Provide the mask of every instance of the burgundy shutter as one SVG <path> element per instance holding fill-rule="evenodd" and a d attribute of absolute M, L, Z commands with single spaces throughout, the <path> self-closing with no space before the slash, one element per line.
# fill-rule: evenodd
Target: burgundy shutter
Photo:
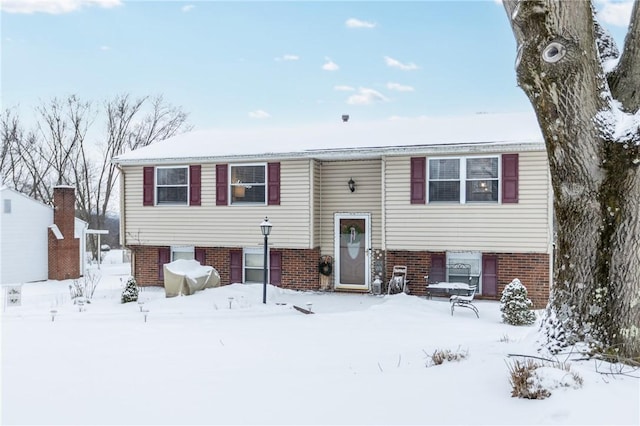
<path fill-rule="evenodd" d="M 194 258 L 202 265 L 206 265 L 206 252 L 204 248 L 195 248 L 194 253 Z"/>
<path fill-rule="evenodd" d="M 278 251 L 270 251 L 269 255 L 270 261 L 269 269 L 270 275 L 270 284 L 277 286 L 281 285 L 282 273 L 282 253 Z"/>
<path fill-rule="evenodd" d="M 412 157 L 410 167 L 411 168 L 410 175 L 410 190 L 411 204 L 426 204 L 426 157 Z"/>
<path fill-rule="evenodd" d="M 230 284 L 237 283 L 242 283 L 242 250 L 231 250 L 230 253 Z"/>
<path fill-rule="evenodd" d="M 428 281 L 431 283 L 446 282 L 446 254 L 437 254 L 433 253 L 435 254 L 431 254 L 431 264 L 430 268 Z"/>
<path fill-rule="evenodd" d="M 228 205 L 228 164 L 216 164 L 216 205 Z"/>
<path fill-rule="evenodd" d="M 268 187 L 267 189 L 268 193 L 268 205 L 280 205 L 280 163 L 268 163 L 267 177 Z"/>
<path fill-rule="evenodd" d="M 163 265 L 170 262 L 170 248 L 166 247 L 162 247 L 158 249 L 158 279 L 163 281 L 164 277 Z"/>
<path fill-rule="evenodd" d="M 155 171 L 154 167 L 143 167 L 143 206 L 154 206 L 154 175 Z"/>
<path fill-rule="evenodd" d="M 193 165 L 189 167 L 190 174 L 189 205 L 194 206 L 201 206 L 201 165 Z"/>
<path fill-rule="evenodd" d="M 482 294 L 488 296 L 497 296 L 498 292 L 498 261 L 496 255 L 483 254 L 482 259 Z"/>
<path fill-rule="evenodd" d="M 518 154 L 502 154 L 502 203 L 518 203 L 518 197 L 519 161 Z"/>

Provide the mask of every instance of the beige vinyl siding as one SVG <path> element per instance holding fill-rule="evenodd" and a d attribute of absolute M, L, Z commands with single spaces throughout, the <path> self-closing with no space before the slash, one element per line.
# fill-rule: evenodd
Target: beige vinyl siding
<path fill-rule="evenodd" d="M 534 252 L 549 253 L 551 240 L 550 229 L 550 187 L 548 175 L 548 166 L 545 151 L 519 153 L 519 200 L 518 204 L 442 203 L 429 203 L 425 205 L 410 205 L 409 183 L 410 179 L 410 157 L 387 157 L 385 170 L 386 180 L 386 248 L 392 250 L 427 250 L 436 251 L 459 250 L 470 250 L 488 252 Z"/>
<path fill-rule="evenodd" d="M 345 161 L 321 162 L 320 167 L 321 183 L 320 187 L 316 192 L 321 195 L 321 212 L 320 216 L 321 250 L 321 255 L 334 255 L 334 213 L 370 213 L 371 217 L 372 239 L 372 248 L 381 248 L 381 160 L 369 160 L 353 161 Z M 356 189 L 352 194 L 348 187 L 348 182 L 351 178 L 355 181 Z"/>
<path fill-rule="evenodd" d="M 143 186 L 142 166 L 123 167 L 125 186 L 125 209 L 127 217 L 125 238 L 128 245 L 140 244 L 147 245 L 192 245 L 196 246 L 245 247 L 262 245 L 263 241 L 259 226 L 266 215 L 273 226 L 269 244 L 274 247 L 301 248 L 310 248 L 311 213 L 309 192 L 311 188 L 309 159 L 281 161 L 281 173 L 280 206 L 261 206 L 216 206 L 215 177 L 216 164 L 201 164 L 201 192 L 202 206 L 142 206 Z"/>

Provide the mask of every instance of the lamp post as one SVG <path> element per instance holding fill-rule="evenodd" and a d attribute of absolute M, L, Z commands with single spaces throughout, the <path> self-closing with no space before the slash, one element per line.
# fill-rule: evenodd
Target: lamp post
<path fill-rule="evenodd" d="M 267 217 L 265 217 L 265 220 L 260 224 L 261 232 L 264 237 L 264 248 L 263 271 L 264 269 L 263 278 L 263 304 L 266 304 L 266 294 L 268 275 L 268 269 L 267 264 L 268 244 L 268 237 L 270 233 L 272 226 Z"/>

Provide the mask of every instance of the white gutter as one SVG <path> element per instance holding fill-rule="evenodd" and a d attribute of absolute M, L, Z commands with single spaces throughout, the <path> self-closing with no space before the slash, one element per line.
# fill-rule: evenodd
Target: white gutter
<path fill-rule="evenodd" d="M 217 155 L 148 158 L 140 159 L 112 159 L 112 163 L 122 166 L 153 164 L 180 164 L 196 162 L 200 164 L 240 161 L 275 159 L 283 160 L 292 159 L 341 160 L 376 159 L 388 156 L 421 155 L 471 153 L 522 152 L 546 150 L 544 141 L 503 142 L 485 142 L 433 145 L 374 147 L 308 150 L 296 152 L 283 152 L 279 153 L 273 152 L 251 154 L 215 156 Z"/>

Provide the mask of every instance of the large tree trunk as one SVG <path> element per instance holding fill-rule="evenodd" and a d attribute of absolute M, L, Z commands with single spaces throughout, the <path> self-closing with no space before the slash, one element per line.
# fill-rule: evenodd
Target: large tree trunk
<path fill-rule="evenodd" d="M 554 350 L 583 341 L 594 350 L 636 359 L 640 356 L 640 177 L 639 171 L 640 117 L 638 110 L 640 95 L 640 8 L 636 0 L 629 32 L 618 67 L 607 75 L 604 62 L 617 54 L 606 34 L 595 20 L 591 2 L 542 0 L 530 1 L 505 0 L 504 4 L 518 45 L 516 68 L 518 83 L 530 99 L 538 119 L 546 144 L 554 193 L 554 206 L 557 223 L 557 235 L 554 280 L 544 328 L 549 348 Z"/>

